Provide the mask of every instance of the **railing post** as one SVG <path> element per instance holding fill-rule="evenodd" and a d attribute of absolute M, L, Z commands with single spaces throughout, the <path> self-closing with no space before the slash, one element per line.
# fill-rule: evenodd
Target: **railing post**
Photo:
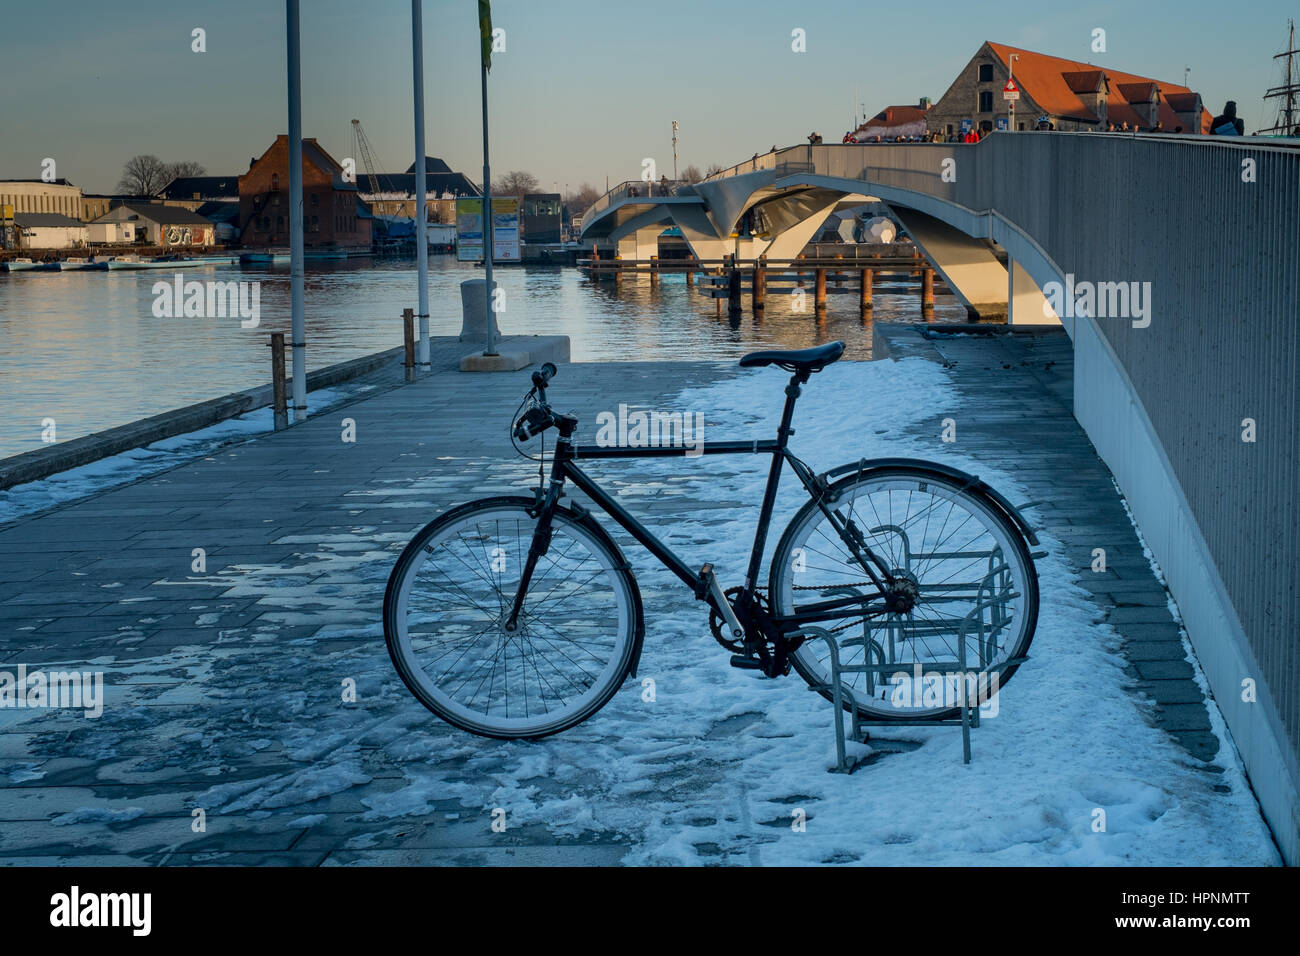
<path fill-rule="evenodd" d="M 762 255 L 758 259 L 754 267 L 752 275 L 752 308 L 756 315 L 764 311 L 765 307 L 766 277 L 766 256 Z"/>
<path fill-rule="evenodd" d="M 621 254 L 616 253 L 615 257 L 614 272 L 614 279 L 616 287 L 620 287 L 623 279 L 622 270 L 622 259 Z"/>
<path fill-rule="evenodd" d="M 598 245 L 593 241 L 592 257 L 593 261 L 589 270 L 589 280 L 594 283 L 599 281 L 600 259 Z"/>
<path fill-rule="evenodd" d="M 415 362 L 414 315 L 411 308 L 403 309 L 404 359 L 405 383 L 413 383 L 416 377 Z M 492 322 L 494 317 L 490 315 L 488 321 Z"/>
<path fill-rule="evenodd" d="M 685 282 L 688 287 L 693 287 L 694 283 L 693 272 L 694 259 L 688 259 L 685 275 Z"/>
<path fill-rule="evenodd" d="M 921 302 L 923 317 L 931 317 L 934 309 L 934 289 L 933 284 L 934 270 L 928 267 L 922 270 Z"/>
<path fill-rule="evenodd" d="M 657 255 L 650 256 L 650 281 L 652 287 L 657 286 L 659 281 L 659 264 Z"/>
<path fill-rule="evenodd" d="M 273 403 L 274 430 L 278 431 L 288 428 L 287 390 L 285 372 L 285 341 L 283 332 L 272 332 L 271 336 Z"/>
<path fill-rule="evenodd" d="M 826 271 L 824 267 L 819 267 L 815 269 L 815 291 L 814 295 L 815 309 L 818 314 L 823 314 L 826 310 Z"/>

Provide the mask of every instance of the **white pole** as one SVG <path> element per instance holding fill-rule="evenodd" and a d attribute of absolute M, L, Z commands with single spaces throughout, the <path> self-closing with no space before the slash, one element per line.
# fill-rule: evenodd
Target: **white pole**
<path fill-rule="evenodd" d="M 486 345 L 483 354 L 487 356 L 497 356 L 495 342 L 495 313 L 493 309 L 493 292 L 494 223 L 492 207 L 492 193 L 490 176 L 487 76 L 488 71 L 485 63 L 481 69 L 483 138 L 483 222 L 486 308 L 485 314 L 487 327 Z"/>
<path fill-rule="evenodd" d="M 412 26 L 416 176 L 416 226 L 419 340 L 417 346 L 417 363 L 425 371 L 431 370 L 429 336 L 427 213 L 426 208 L 426 179 L 422 36 L 422 0 L 412 0 Z"/>
<path fill-rule="evenodd" d="M 296 424 L 307 418 L 305 376 L 303 188 L 299 11 L 299 0 L 286 0 L 286 22 L 288 67 L 290 247 L 291 257 L 291 321 L 293 420 Z"/>

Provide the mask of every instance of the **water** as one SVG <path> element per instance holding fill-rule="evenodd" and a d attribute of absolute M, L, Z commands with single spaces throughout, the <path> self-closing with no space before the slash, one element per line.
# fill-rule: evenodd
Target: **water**
<path fill-rule="evenodd" d="M 0 273 L 0 458 L 41 447 L 43 420 L 53 418 L 59 442 L 269 382 L 269 331 L 289 331 L 289 276 L 287 266 L 223 266 L 184 270 L 186 280 L 260 280 L 260 326 L 244 330 L 238 318 L 158 318 L 153 315 L 153 283 L 173 280 L 172 271 L 42 272 Z M 591 284 L 574 269 L 500 267 L 493 274 L 507 297 L 498 322 L 506 333 L 569 334 L 573 361 L 731 359 L 761 347 L 802 348 L 839 338 L 848 344 L 846 358 L 870 358 L 871 328 L 859 319 L 856 294 L 830 295 L 826 319 L 792 312 L 790 296 L 769 292 L 765 318 L 756 321 L 748 310 L 737 323 L 716 315 L 714 302 L 686 286 L 683 274 L 666 274 L 654 290 L 646 277 L 627 280 L 618 291 L 611 282 Z M 414 261 L 359 260 L 309 262 L 305 281 L 307 364 L 310 370 L 402 344 L 401 310 L 416 305 Z M 459 282 L 483 275 L 481 270 L 445 256 L 430 259 L 430 324 L 432 335 L 456 335 L 461 324 Z M 918 320 L 918 295 L 875 292 L 876 321 Z M 938 296 L 935 320 L 965 321 L 965 309 L 951 297 Z"/>

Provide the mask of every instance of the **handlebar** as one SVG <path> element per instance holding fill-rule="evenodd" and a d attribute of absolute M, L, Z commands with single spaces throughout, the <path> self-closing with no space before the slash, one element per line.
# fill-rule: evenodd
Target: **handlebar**
<path fill-rule="evenodd" d="M 557 368 L 553 363 L 547 362 L 542 365 L 541 369 L 532 373 L 532 381 L 534 386 L 543 391 L 547 386 L 551 378 L 556 374 Z"/>
<path fill-rule="evenodd" d="M 537 403 L 531 408 L 513 425 L 512 434 L 516 440 L 526 441 L 556 424 L 556 418 L 546 402 L 545 391 L 550 380 L 558 370 L 553 363 L 547 362 L 531 375 L 533 390 L 526 399 L 536 396 Z"/>

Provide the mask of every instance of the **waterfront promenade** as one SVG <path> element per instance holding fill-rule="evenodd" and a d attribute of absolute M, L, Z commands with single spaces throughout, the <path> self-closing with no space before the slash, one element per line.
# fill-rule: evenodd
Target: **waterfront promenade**
<path fill-rule="evenodd" d="M 728 668 L 699 604 L 638 550 L 627 549 L 647 606 L 647 639 L 640 675 L 655 687 L 629 683 L 601 713 L 569 733 L 537 743 L 486 741 L 445 728 L 411 699 L 390 667 L 378 617 L 391 564 L 415 529 L 454 503 L 492 493 L 528 493 L 537 466 L 513 456 L 506 430 L 527 374 L 460 375 L 451 352 L 435 354 L 434 375 L 378 390 L 281 433 L 261 435 L 163 473 L 0 527 L 0 635 L 3 665 L 104 671 L 108 698 L 98 719 L 67 711 L 0 710 L 0 863 L 166 864 L 550 863 L 1275 863 L 1278 859 L 1212 703 L 1207 706 L 1170 610 L 1107 472 L 1069 412 L 1070 346 L 1063 333 L 924 341 L 902 326 L 886 336 L 897 362 L 843 363 L 814 379 L 801 403 L 794 446 L 819 467 L 866 455 L 926 456 L 977 470 L 1028 509 L 1044 536 L 1043 610 L 1030 661 L 1002 693 L 1001 714 L 974 732 L 974 763 L 963 768 L 956 730 L 895 730 L 854 776 L 825 774 L 833 756 L 830 706 L 795 677 L 771 682 Z M 699 409 L 719 434 L 770 437 L 784 375 L 710 362 L 614 362 L 562 365 L 550 397 L 585 423 L 617 404 Z M 738 579 L 764 462 L 712 464 L 706 482 L 696 462 L 633 461 L 592 468 L 689 559 L 715 560 L 726 586 Z M 958 442 L 940 443 L 940 420 L 956 419 Z M 1107 572 L 1089 571 L 1095 547 L 1108 550 Z M 1106 809 L 1110 828 L 1096 832 L 1095 809 Z M 506 832 L 491 829 L 496 808 L 505 811 Z M 353 419 L 356 441 L 343 442 L 344 419 Z M 804 832 L 790 828 L 795 810 L 808 818 Z"/>

